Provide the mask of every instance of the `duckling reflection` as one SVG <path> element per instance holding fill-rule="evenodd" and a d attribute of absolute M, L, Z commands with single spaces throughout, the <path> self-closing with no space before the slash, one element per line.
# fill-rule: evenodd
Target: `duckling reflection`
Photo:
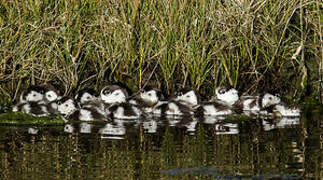
<path fill-rule="evenodd" d="M 273 121 L 275 120 L 271 119 L 266 119 L 268 120 L 263 120 L 262 122 L 263 130 L 266 131 L 270 131 L 276 128 L 276 126 Z"/>
<path fill-rule="evenodd" d="M 286 117 L 300 117 L 301 113 L 301 111 L 298 107 L 292 106 L 288 106 L 282 103 L 275 105 L 273 109 L 274 114 L 279 114 L 279 116 Z"/>
<path fill-rule="evenodd" d="M 275 119 L 267 119 L 262 121 L 263 129 L 266 131 L 268 131 L 279 128 L 287 128 L 292 126 L 299 125 L 300 123 L 300 118 L 298 117 L 281 117 L 283 118 Z"/>
<path fill-rule="evenodd" d="M 290 127 L 295 125 L 299 125 L 300 123 L 300 118 L 298 117 L 282 117 L 276 125 L 279 128 L 285 128 Z"/>
<path fill-rule="evenodd" d="M 273 95 L 269 93 L 265 93 L 258 96 L 245 96 L 241 97 L 237 105 L 246 115 L 251 116 L 260 114 L 263 115 L 268 115 L 270 112 L 267 111 L 266 108 L 273 106 L 280 103 L 281 101 L 280 97 Z"/>
<path fill-rule="evenodd" d="M 79 131 L 80 133 L 89 134 L 92 132 L 93 124 L 85 123 L 87 122 L 83 122 L 79 124 L 79 129 L 80 127 Z"/>
<path fill-rule="evenodd" d="M 208 124 L 214 124 L 218 122 L 222 122 L 220 121 L 225 120 L 226 116 L 207 116 L 203 117 L 203 123 Z"/>
<path fill-rule="evenodd" d="M 149 121 L 143 121 L 142 126 L 143 124 L 143 130 L 144 128 L 145 132 L 150 133 L 156 133 L 157 131 L 157 129 L 158 125 L 156 120 L 151 120 Z"/>
<path fill-rule="evenodd" d="M 107 123 L 105 126 L 100 129 L 99 130 L 99 134 L 101 134 L 101 138 L 116 139 L 125 139 L 121 136 L 124 136 L 126 132 L 126 130 L 124 126 L 120 124 L 116 124 L 116 125 L 111 123 Z"/>
<path fill-rule="evenodd" d="M 196 118 L 192 118 L 194 119 L 192 121 L 187 123 L 184 125 L 187 129 L 186 131 L 191 135 L 194 135 L 196 130 L 196 127 L 198 122 Z"/>
<path fill-rule="evenodd" d="M 34 135 L 38 134 L 39 130 L 40 129 L 30 127 L 29 129 L 28 127 L 28 134 L 30 134 Z"/>
<path fill-rule="evenodd" d="M 64 132 L 71 134 L 74 133 L 75 129 L 75 127 L 71 124 L 66 124 L 64 127 Z"/>
<path fill-rule="evenodd" d="M 228 123 L 224 123 L 226 124 L 215 124 L 216 134 L 217 135 L 235 134 L 238 134 L 239 133 L 238 124 Z"/>

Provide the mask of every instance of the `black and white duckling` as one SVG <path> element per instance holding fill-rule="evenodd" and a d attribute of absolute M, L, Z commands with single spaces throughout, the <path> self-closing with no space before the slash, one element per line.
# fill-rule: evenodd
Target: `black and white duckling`
<path fill-rule="evenodd" d="M 91 104 L 99 103 L 98 102 L 97 93 L 94 89 L 86 88 L 80 91 L 75 95 L 75 99 L 77 102 L 80 108 L 81 107 L 84 105 Z"/>
<path fill-rule="evenodd" d="M 200 97 L 196 91 L 192 89 L 188 88 L 184 88 L 177 92 L 174 99 L 178 102 L 186 105 L 194 109 L 195 108 L 199 106 L 200 98 Z"/>
<path fill-rule="evenodd" d="M 153 108 L 153 114 L 165 116 L 170 117 L 175 117 L 188 116 L 193 115 L 195 110 L 188 106 L 175 100 L 168 100 L 170 101 L 163 102 L 157 105 Z"/>
<path fill-rule="evenodd" d="M 47 109 L 50 114 L 56 114 L 57 112 L 57 100 L 61 98 L 59 91 L 55 89 L 52 85 L 46 85 L 45 88 L 45 92 L 43 100 L 39 102 L 39 104 L 43 104 L 47 106 Z"/>
<path fill-rule="evenodd" d="M 21 93 L 18 103 L 14 106 L 12 111 L 14 112 L 18 112 L 18 111 L 26 113 L 32 115 L 41 117 L 50 115 L 50 113 L 48 110 L 47 106 L 43 102 L 45 91 L 46 91 L 44 87 L 40 86 L 30 86 L 29 88 Z"/>
<path fill-rule="evenodd" d="M 258 96 L 244 96 L 240 97 L 240 99 L 237 105 L 238 106 L 247 114 L 251 113 L 252 114 L 260 114 L 267 115 L 269 112 L 265 109 L 278 104 L 282 101 L 281 100 L 280 97 L 273 95 L 269 93 L 265 93 Z"/>
<path fill-rule="evenodd" d="M 175 118 L 173 117 L 189 116 L 193 115 L 197 104 L 198 104 L 198 97 L 195 96 L 196 94 L 194 90 L 188 89 L 182 89 L 182 90 L 176 93 L 174 97 L 171 98 L 167 101 L 159 101 L 159 102 L 153 109 L 153 113 L 159 115 L 170 117 Z"/>
<path fill-rule="evenodd" d="M 239 101 L 239 95 L 237 90 L 231 86 L 221 86 L 217 88 L 216 89 L 216 97 L 215 101 L 229 106 L 232 107 Z"/>
<path fill-rule="evenodd" d="M 111 115 L 112 118 L 123 119 L 138 119 L 141 115 L 142 113 L 140 109 L 135 105 L 128 102 L 128 94 L 126 90 L 117 85 L 111 85 L 105 87 L 101 90 L 100 97 L 103 103 L 105 104 L 106 108 L 106 113 Z"/>
<path fill-rule="evenodd" d="M 184 104 L 195 110 L 195 115 L 198 116 L 211 116 L 228 115 L 233 113 L 233 112 L 230 107 L 230 106 L 227 105 L 226 101 L 220 102 L 216 101 L 210 102 L 200 102 L 199 97 L 199 96 L 196 91 L 184 89 L 180 91 L 175 99 Z"/>
<path fill-rule="evenodd" d="M 31 86 L 25 90 L 20 94 L 19 102 L 17 103 L 34 102 L 38 102 L 43 100 L 46 89 L 42 86 L 38 86 L 32 85 L 34 86 Z"/>
<path fill-rule="evenodd" d="M 146 113 L 153 113 L 154 109 L 154 107 L 158 105 L 164 103 L 161 101 L 164 97 L 161 91 L 157 88 L 150 86 L 146 86 L 148 87 L 144 87 L 143 90 L 140 91 L 139 97 L 132 99 L 129 100 L 129 103 L 132 104 L 136 105 L 138 107 Z"/>
<path fill-rule="evenodd" d="M 121 86 L 115 85 L 108 85 L 103 88 L 100 93 L 100 98 L 103 103 L 108 106 L 110 106 L 116 104 L 124 103 L 127 101 L 128 97 L 128 93 L 125 89 L 120 87 Z"/>
<path fill-rule="evenodd" d="M 107 115 L 105 112 L 105 108 L 103 103 L 101 101 L 97 96 L 97 92 L 93 89 L 86 88 L 78 92 L 76 96 L 75 97 L 77 103 L 80 109 L 81 108 L 93 108 L 97 110 L 97 111 L 101 113 L 99 114 L 103 114 Z"/>
<path fill-rule="evenodd" d="M 69 120 L 79 120 L 83 121 L 102 120 L 106 120 L 107 118 L 106 114 L 102 113 L 103 112 L 98 111 L 98 109 L 91 107 L 86 107 L 78 108 L 78 106 L 75 100 L 71 97 L 67 97 L 69 96 L 61 98 L 58 102 L 57 101 L 58 107 L 57 109 L 59 113 L 63 115 Z"/>

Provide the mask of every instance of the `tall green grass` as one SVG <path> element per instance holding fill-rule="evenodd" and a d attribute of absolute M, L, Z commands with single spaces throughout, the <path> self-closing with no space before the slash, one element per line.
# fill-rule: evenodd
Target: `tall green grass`
<path fill-rule="evenodd" d="M 23 88 L 31 84 L 58 83 L 65 95 L 84 87 L 91 86 L 97 89 L 108 83 L 122 82 L 135 91 L 149 84 L 158 86 L 170 94 L 179 87 L 190 86 L 207 96 L 213 96 L 215 87 L 224 84 L 230 84 L 243 92 L 251 94 L 261 91 L 275 91 L 297 100 L 310 95 L 323 98 L 321 93 L 323 76 L 322 3 L 318 0 L 284 0 L 280 1 L 270 0 L 237 0 L 215 1 L 211 0 L 193 1 L 186 0 L 162 1 L 153 0 L 117 1 L 94 0 L 82 1 L 71 0 L 67 1 L 33 0 L 35 1 L 1 1 L 0 6 L 0 94 L 12 98 Z"/>

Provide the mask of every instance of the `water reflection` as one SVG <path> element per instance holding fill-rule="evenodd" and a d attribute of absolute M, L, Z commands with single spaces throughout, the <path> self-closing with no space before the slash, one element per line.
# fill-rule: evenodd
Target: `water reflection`
<path fill-rule="evenodd" d="M 156 133 L 157 131 L 157 129 L 158 125 L 156 120 L 150 120 L 146 121 L 143 121 L 143 129 L 144 129 L 146 133 Z"/>
<path fill-rule="evenodd" d="M 264 119 L 262 122 L 263 127 L 265 131 L 268 131 L 279 128 L 292 128 L 300 124 L 300 118 L 298 117 L 282 117 L 284 118 L 276 119 Z"/>
<path fill-rule="evenodd" d="M 119 123 L 116 124 L 108 123 L 103 127 L 99 129 L 99 134 L 101 134 L 101 138 L 116 139 L 123 139 L 125 134 L 126 134 L 126 127 L 125 129 L 124 124 L 119 122 Z"/>
<path fill-rule="evenodd" d="M 236 123 L 237 124 L 231 123 L 223 123 L 219 124 L 215 124 L 216 133 L 217 135 L 224 134 L 238 134 L 239 132 L 238 128 L 238 124 Z"/>
<path fill-rule="evenodd" d="M 318 116 L 314 119 L 304 121 L 303 119 L 297 118 L 264 119 L 258 117 L 252 120 L 233 121 L 220 116 L 216 117 L 193 118 L 189 117 L 172 119 L 173 118 L 148 117 L 136 120 L 112 120 L 108 122 L 72 122 L 60 127 L 1 127 L 0 142 L 0 164 L 5 173 L 1 175 L 6 179 L 42 179 L 52 173 L 54 179 L 61 179 L 65 177 L 87 179 L 195 179 L 202 178 L 211 179 L 216 178 L 221 179 L 248 178 L 255 179 L 286 178 L 301 179 L 305 176 L 320 178 L 322 160 L 319 158 L 321 143 L 321 124 L 322 116 Z"/>
<path fill-rule="evenodd" d="M 39 130 L 36 128 L 31 127 L 29 128 L 28 129 L 28 133 L 31 134 L 36 135 L 37 134 Z"/>

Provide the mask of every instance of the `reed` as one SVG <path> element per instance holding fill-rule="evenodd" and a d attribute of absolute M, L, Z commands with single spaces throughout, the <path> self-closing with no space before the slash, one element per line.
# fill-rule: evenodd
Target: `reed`
<path fill-rule="evenodd" d="M 307 96 L 323 97 L 321 93 L 323 76 L 322 13 L 322 3 L 318 0 L 284 0 L 280 1 L 270 0 L 242 0 L 214 1 L 209 0 L 197 1 L 159 1 L 155 0 L 117 1 L 90 0 L 84 1 L 0 1 L 0 79 L 1 83 L 0 92 L 2 96 L 14 99 L 22 88 L 32 84 L 58 83 L 65 95 L 90 85 L 99 90 L 104 84 L 122 82 L 135 91 L 149 84 L 159 86 L 169 94 L 180 87 L 191 86 L 207 96 L 213 96 L 215 87 L 224 84 L 230 84 L 249 95 L 261 91 L 274 91 L 285 95 L 291 99 L 300 100 Z"/>

